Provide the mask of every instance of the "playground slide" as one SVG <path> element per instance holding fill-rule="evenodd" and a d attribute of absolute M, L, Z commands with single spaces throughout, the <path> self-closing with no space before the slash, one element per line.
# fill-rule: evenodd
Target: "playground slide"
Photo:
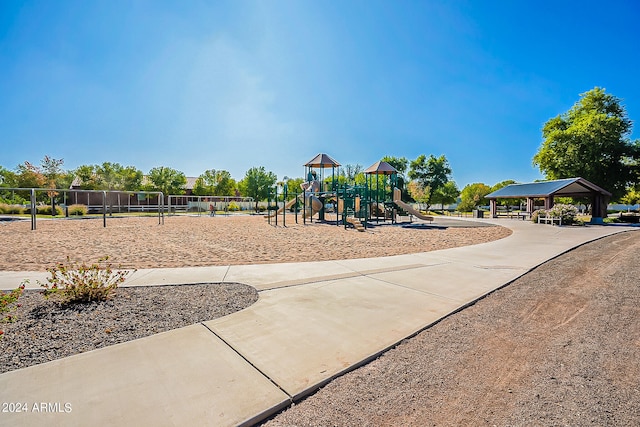
<path fill-rule="evenodd" d="M 311 196 L 311 201 L 312 199 L 311 206 L 311 212 L 305 212 L 304 216 L 305 218 L 310 217 L 311 217 L 321 210 L 323 206 L 322 202 L 317 198 L 315 196 Z"/>
<path fill-rule="evenodd" d="M 425 215 L 406 203 L 402 202 L 400 198 L 400 191 L 396 189 L 394 191 L 394 199 L 393 201 L 397 206 L 418 218 L 427 221 L 431 222 L 435 219 L 431 216 Z"/>

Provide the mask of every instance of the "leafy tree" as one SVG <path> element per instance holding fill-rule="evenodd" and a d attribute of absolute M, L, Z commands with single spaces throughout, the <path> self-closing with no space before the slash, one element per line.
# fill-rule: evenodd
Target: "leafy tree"
<path fill-rule="evenodd" d="M 80 188 L 87 190 L 96 190 L 100 188 L 96 171 L 96 165 L 81 165 L 74 170 L 73 173 L 76 177 L 78 179 Z"/>
<path fill-rule="evenodd" d="M 452 171 L 444 154 L 436 158 L 433 154 L 427 158 L 424 154 L 410 162 L 410 169 L 408 173 L 409 178 L 420 182 L 425 190 L 425 197 L 424 199 L 428 210 L 432 202 L 432 195 L 449 181 Z"/>
<path fill-rule="evenodd" d="M 339 176 L 339 183 L 342 184 L 346 183 L 347 184 L 354 184 L 358 176 L 363 176 L 363 169 L 362 165 L 358 164 L 354 165 L 348 164 L 340 169 Z M 340 179 L 341 176 L 344 179 Z"/>
<path fill-rule="evenodd" d="M 104 162 L 102 165 L 96 166 L 96 176 L 101 188 L 107 190 L 117 190 L 121 189 L 122 173 L 123 167 L 118 163 Z"/>
<path fill-rule="evenodd" d="M 296 193 L 300 193 L 302 190 L 300 185 L 304 183 L 304 179 L 300 177 L 296 178 L 291 178 L 285 179 L 285 180 L 287 184 L 288 191 L 288 195 L 292 195 Z"/>
<path fill-rule="evenodd" d="M 18 188 L 43 188 L 47 182 L 47 178 L 45 177 L 37 166 L 35 166 L 27 161 L 24 162 L 24 163 L 17 166 L 16 183 Z"/>
<path fill-rule="evenodd" d="M 436 204 L 439 203 L 441 204 L 441 210 L 444 211 L 444 204 L 450 204 L 455 203 L 460 193 L 460 191 L 454 181 L 449 181 L 446 183 L 432 194 L 432 202 Z"/>
<path fill-rule="evenodd" d="M 582 177 L 611 192 L 614 200 L 622 196 L 625 192 L 628 185 L 637 179 L 638 165 L 640 158 L 640 141 L 629 139 L 632 129 L 632 124 L 620 99 L 605 92 L 603 88 L 597 87 L 580 95 L 581 98 L 569 111 L 547 121 L 543 128 L 543 144 L 533 158 L 533 164 L 539 167 L 548 179 L 558 179 L 574 177 Z"/>
<path fill-rule="evenodd" d="M 468 212 L 481 205 L 486 205 L 489 201 L 484 197 L 491 192 L 491 187 L 490 187 L 483 183 L 474 183 L 468 185 L 463 188 L 460 194 L 461 200 L 460 204 L 458 206 L 458 210 L 464 212 Z"/>
<path fill-rule="evenodd" d="M 224 170 L 217 171 L 213 169 L 206 171 L 198 177 L 194 186 L 193 193 L 197 195 L 206 195 L 225 196 L 232 195 L 237 184 L 228 171 Z"/>
<path fill-rule="evenodd" d="M 149 171 L 148 177 L 149 183 L 146 187 L 149 191 L 159 191 L 165 195 L 177 195 L 185 193 L 184 185 L 188 182 L 184 173 L 168 167 L 161 166 L 153 168 Z"/>
<path fill-rule="evenodd" d="M 10 170 L 0 166 L 0 189 L 4 187 L 17 188 L 16 179 L 16 173 Z M 15 204 L 22 204 L 26 201 L 23 195 L 17 195 L 12 191 L 0 191 L 0 203 Z"/>
<path fill-rule="evenodd" d="M 427 192 L 425 189 L 424 185 L 420 182 L 416 180 L 411 180 L 407 185 L 407 189 L 409 194 L 416 202 L 421 204 L 426 203 L 427 197 Z"/>
<path fill-rule="evenodd" d="M 83 165 L 72 171 L 79 180 L 82 189 L 91 190 L 106 190 L 129 191 L 134 191 L 138 190 L 142 187 L 143 173 L 135 167 L 131 166 L 124 167 L 118 163 L 105 162 L 101 165 Z"/>
<path fill-rule="evenodd" d="M 125 166 L 120 172 L 121 176 L 119 184 L 120 189 L 124 191 L 136 191 L 142 188 L 143 177 L 143 172 L 133 166 Z"/>
<path fill-rule="evenodd" d="M 253 167 L 246 172 L 245 176 L 239 183 L 240 190 L 245 197 L 253 197 L 255 201 L 255 210 L 258 211 L 258 202 L 267 199 L 270 189 L 275 185 L 277 178 L 273 172 L 267 172 L 263 166 L 259 167 Z"/>
<path fill-rule="evenodd" d="M 12 171 L 3 167 L 4 166 L 0 166 L 0 187 L 13 187 L 15 186 L 16 178 L 16 174 Z"/>
<path fill-rule="evenodd" d="M 59 188 L 61 183 L 62 179 L 66 174 L 62 168 L 64 161 L 63 159 L 55 159 L 47 155 L 41 160 L 40 172 L 46 179 L 46 184 L 47 188 Z"/>
<path fill-rule="evenodd" d="M 627 205 L 635 205 L 639 203 L 640 201 L 640 191 L 637 190 L 639 189 L 634 188 L 630 188 L 627 192 L 620 200 L 623 203 Z"/>
<path fill-rule="evenodd" d="M 386 162 L 395 168 L 397 172 L 397 186 L 405 195 L 407 191 L 406 184 L 406 174 L 408 166 L 409 161 L 404 157 L 384 156 L 381 161 Z"/>

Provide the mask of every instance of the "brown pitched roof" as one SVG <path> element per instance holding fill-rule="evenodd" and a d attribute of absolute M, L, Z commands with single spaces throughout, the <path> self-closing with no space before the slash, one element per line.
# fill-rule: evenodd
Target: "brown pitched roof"
<path fill-rule="evenodd" d="M 322 168 L 335 167 L 340 166 L 340 164 L 332 158 L 326 154 L 318 154 L 318 155 L 304 165 L 304 166 L 309 167 L 318 167 Z"/>
<path fill-rule="evenodd" d="M 363 172 L 366 174 L 391 175 L 397 173 L 397 170 L 387 162 L 379 161 L 372 165 Z"/>

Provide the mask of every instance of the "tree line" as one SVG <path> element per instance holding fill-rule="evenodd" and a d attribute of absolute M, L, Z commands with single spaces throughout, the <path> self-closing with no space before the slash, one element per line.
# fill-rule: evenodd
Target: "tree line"
<path fill-rule="evenodd" d="M 118 163 L 107 162 L 91 165 L 82 165 L 72 170 L 63 169 L 64 160 L 46 156 L 37 165 L 26 160 L 12 171 L 0 165 L 0 187 L 68 189 L 72 186 L 77 189 L 92 190 L 127 191 L 159 191 L 165 194 L 179 195 L 184 194 L 187 178 L 183 172 L 164 166 L 154 167 L 146 174 L 134 166 L 124 166 Z M 451 179 L 452 170 L 445 156 L 421 155 L 411 162 L 404 157 L 387 156 L 382 159 L 396 168 L 398 172 L 398 187 L 402 189 L 405 200 L 415 201 L 430 207 L 433 203 L 445 204 L 454 203 L 459 193 L 456 184 Z M 278 184 L 282 187 L 286 183 L 292 192 L 298 191 L 304 179 L 284 177 L 282 181 L 278 181 L 276 175 L 261 166 L 249 169 L 242 180 L 236 181 L 228 171 L 211 169 L 203 172 L 195 181 L 192 191 L 193 195 L 210 196 L 241 196 L 254 198 L 257 202 L 267 199 L 273 187 Z M 367 181 L 361 165 L 347 165 L 338 169 L 337 178 L 338 184 L 361 185 Z M 0 202 L 9 203 L 19 203 L 19 200 L 8 200 L 6 193 Z"/>
<path fill-rule="evenodd" d="M 603 88 L 597 87 L 583 94 L 570 110 L 547 121 L 542 128 L 543 142 L 531 162 L 549 179 L 581 177 L 612 193 L 612 200 L 634 205 L 640 201 L 640 140 L 631 140 L 632 124 L 620 99 L 606 92 Z M 0 165 L 0 187 L 29 188 L 69 188 L 73 182 L 81 189 L 93 190 L 160 191 L 166 194 L 184 194 L 187 178 L 183 172 L 163 166 L 153 168 L 145 175 L 136 167 L 107 162 L 97 165 L 84 165 L 69 171 L 63 169 L 64 160 L 45 156 L 38 166 L 26 161 L 11 171 Z M 403 192 L 403 200 L 421 203 L 427 210 L 433 205 L 442 205 L 458 202 L 458 210 L 467 211 L 488 203 L 485 195 L 516 181 L 506 180 L 491 186 L 481 182 L 472 183 L 459 190 L 452 178 L 452 170 L 446 156 L 422 155 L 411 161 L 404 157 L 385 156 L 381 158 L 398 171 L 397 185 Z M 287 183 L 290 190 L 298 189 L 304 178 L 288 178 L 278 181 L 276 175 L 261 166 L 249 169 L 242 180 L 236 182 L 226 170 L 208 169 L 197 178 L 192 191 L 196 195 L 253 197 L 257 202 L 268 198 L 273 186 Z M 362 166 L 349 164 L 338 169 L 338 184 L 361 185 L 367 182 Z M 0 202 L 12 203 L 4 197 Z"/>

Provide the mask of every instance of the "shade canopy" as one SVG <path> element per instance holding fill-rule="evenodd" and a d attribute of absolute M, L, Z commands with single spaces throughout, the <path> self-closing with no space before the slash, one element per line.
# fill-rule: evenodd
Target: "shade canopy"
<path fill-rule="evenodd" d="M 366 174 L 389 175 L 398 173 L 396 169 L 388 163 L 383 161 L 378 161 L 372 165 L 363 172 Z"/>
<path fill-rule="evenodd" d="M 500 198 L 523 198 L 527 197 L 534 198 L 543 198 L 551 196 L 558 197 L 585 197 L 597 194 L 611 198 L 611 193 L 588 181 L 582 178 L 573 178 L 522 184 L 512 184 L 504 187 L 485 196 L 488 200 Z"/>
<path fill-rule="evenodd" d="M 341 165 L 338 162 L 326 154 L 321 153 L 316 156 L 311 160 L 304 165 L 307 167 L 322 168 L 337 167 Z"/>
<path fill-rule="evenodd" d="M 592 209 L 592 218 L 606 218 L 608 201 L 611 196 L 611 193 L 592 183 L 582 178 L 578 177 L 572 178 L 523 184 L 511 184 L 493 192 L 485 196 L 490 202 L 491 215 L 496 218 L 497 212 L 497 199 L 519 199 L 526 198 L 527 202 L 527 212 L 532 213 L 535 208 L 535 204 L 534 200 L 540 198 L 544 199 L 544 209 L 550 209 L 554 206 L 554 197 L 587 197 L 591 199 Z"/>

